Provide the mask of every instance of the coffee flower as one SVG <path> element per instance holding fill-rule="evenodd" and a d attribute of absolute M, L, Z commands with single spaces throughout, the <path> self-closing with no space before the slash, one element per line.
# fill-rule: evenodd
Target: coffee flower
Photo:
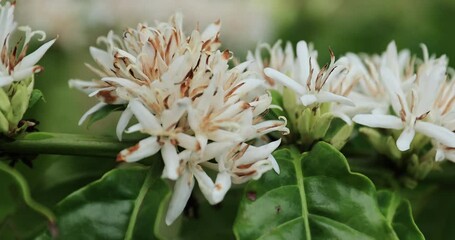
<path fill-rule="evenodd" d="M 287 133 L 286 121 L 282 119 L 274 120 L 264 120 L 262 115 L 270 106 L 272 99 L 263 80 L 257 79 L 255 75 L 244 71 L 249 63 L 243 63 L 229 70 L 228 62 L 232 57 L 231 51 L 218 51 L 220 22 L 215 22 L 202 32 L 194 30 L 189 37 L 183 34 L 181 15 L 177 14 L 167 23 L 158 23 L 155 28 L 140 24 L 137 29 L 128 29 L 121 38 L 110 32 L 107 37 L 98 40 L 106 44 L 106 50 L 91 48 L 91 53 L 100 68 L 89 66 L 100 78 L 90 82 L 71 80 L 70 85 L 98 98 L 100 102 L 83 116 L 82 121 L 89 115 L 110 104 L 122 104 L 127 105 L 120 117 L 117 127 L 117 136 L 121 139 L 124 132 L 140 132 L 148 136 L 133 146 L 120 152 L 117 161 L 135 162 L 160 152 L 164 163 L 162 177 L 176 181 L 173 194 L 166 218 L 166 223 L 170 224 L 182 213 L 196 181 L 207 200 L 212 204 L 220 203 L 232 184 L 242 183 L 250 179 L 257 179 L 265 172 L 272 169 L 279 173 L 279 167 L 271 153 L 281 144 L 279 139 L 269 144 L 268 133 L 276 131 Z M 205 171 L 209 168 L 218 174 L 214 182 Z M 129 127 L 129 122 L 133 117 L 139 122 Z"/>
<path fill-rule="evenodd" d="M 32 53 L 27 55 L 27 52 L 30 42 L 35 35 L 39 36 L 39 41 L 43 41 L 46 36 L 44 32 L 40 31 L 33 31 L 27 26 L 22 26 L 17 28 L 17 24 L 14 20 L 14 15 L 15 3 L 6 2 L 4 5 L 0 5 L 0 42 L 2 46 L 0 54 L 0 133 L 12 137 L 20 133 L 25 130 L 27 126 L 33 126 L 34 122 L 28 122 L 24 121 L 24 124 L 19 124 L 28 108 L 34 85 L 34 74 L 42 70 L 41 66 L 35 65 L 43 56 L 55 41 L 55 39 L 44 44 Z M 10 37 L 17 29 L 24 32 L 25 36 L 18 42 L 14 46 L 10 46 Z"/>
<path fill-rule="evenodd" d="M 15 4 L 13 3 L 7 2 L 2 6 L 0 6 L 0 43 L 3 44 L 0 56 L 0 87 L 9 86 L 11 83 L 20 81 L 25 79 L 40 71 L 43 68 L 35 65 L 52 45 L 55 41 L 55 39 L 44 44 L 32 53 L 27 55 L 28 45 L 32 38 L 36 35 L 40 36 L 39 41 L 43 41 L 47 35 L 41 31 L 33 31 L 27 26 L 22 26 L 17 29 L 26 33 L 21 48 L 18 43 L 13 47 L 10 46 L 10 37 L 17 28 L 17 24 L 14 20 L 14 14 Z"/>
<path fill-rule="evenodd" d="M 357 123 L 371 127 L 375 127 L 391 129 L 403 130 L 397 141 L 397 146 L 399 150 L 404 151 L 408 150 L 416 132 L 418 132 L 433 139 L 440 144 L 450 148 L 455 148 L 455 133 L 433 120 L 429 115 L 438 96 L 439 89 L 446 79 L 447 63 L 447 58 L 444 56 L 437 58 L 433 57 L 429 57 L 427 48 L 423 46 L 424 57 L 423 62 L 419 65 L 415 74 L 408 76 L 404 79 L 399 67 L 399 59 L 395 43 L 393 42 L 388 45 L 386 56 L 382 61 L 381 70 L 381 79 L 385 88 L 388 93 L 391 105 L 394 114 L 387 115 L 373 114 L 358 114 L 352 119 Z"/>
<path fill-rule="evenodd" d="M 330 83 L 333 78 L 339 78 L 347 69 L 343 66 L 335 62 L 335 57 L 331 51 L 331 61 L 330 65 L 325 65 L 320 71 L 316 60 L 317 52 L 307 45 L 306 41 L 300 41 L 297 45 L 297 55 L 295 72 L 292 78 L 281 72 L 272 68 L 265 68 L 264 72 L 266 76 L 293 90 L 298 95 L 301 102 L 304 106 L 309 106 L 316 103 L 335 102 L 341 103 L 349 105 L 354 105 L 352 101 L 346 97 L 335 94 L 327 89 Z"/>
<path fill-rule="evenodd" d="M 438 95 L 430 115 L 434 122 L 448 129 L 453 132 L 455 132 L 455 76 L 452 71 L 452 78 L 442 83 Z M 455 162 L 455 148 L 434 141 L 437 150 L 436 157 L 436 161 L 441 161 L 445 159 Z"/>
<path fill-rule="evenodd" d="M 154 27 L 143 24 L 139 24 L 136 29 L 131 28 L 126 30 L 122 38 L 111 31 L 107 36 L 98 38 L 98 44 L 105 44 L 106 50 L 91 47 L 90 52 L 98 67 L 87 64 L 88 68 L 100 77 L 92 81 L 70 80 L 69 85 L 82 91 L 91 97 L 95 97 L 101 101 L 85 113 L 79 122 L 80 125 L 89 116 L 107 105 L 118 104 L 125 104 L 132 98 L 124 86 L 114 81 L 103 81 L 102 78 L 111 77 L 126 79 L 133 84 L 143 85 L 153 81 L 160 77 L 167 78 L 177 77 L 182 78 L 196 65 L 200 51 L 214 51 L 220 44 L 219 37 L 220 21 L 216 22 L 207 27 L 202 33 L 195 31 L 187 38 L 182 29 L 182 14 L 176 14 L 167 22 L 160 22 Z"/>

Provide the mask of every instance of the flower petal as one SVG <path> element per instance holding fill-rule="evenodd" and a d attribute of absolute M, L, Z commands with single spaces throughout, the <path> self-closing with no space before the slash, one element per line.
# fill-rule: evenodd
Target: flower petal
<path fill-rule="evenodd" d="M 355 105 L 349 98 L 342 96 L 326 91 L 320 91 L 316 96 L 318 100 L 317 101 L 321 103 L 328 102 L 335 102 L 343 104 L 354 107 Z"/>
<path fill-rule="evenodd" d="M 300 96 L 300 100 L 304 106 L 308 106 L 313 104 L 317 102 L 318 102 L 318 98 L 315 95 L 311 94 L 304 94 L 301 98 Z"/>
<path fill-rule="evenodd" d="M 225 171 L 224 172 L 220 172 L 217 176 L 214 187 L 214 189 L 212 192 L 212 198 L 215 203 L 215 204 L 221 202 L 229 189 L 230 189 L 231 185 L 231 178 L 229 173 Z"/>
<path fill-rule="evenodd" d="M 429 137 L 434 139 L 440 143 L 446 146 L 451 148 L 455 148 L 455 133 L 446 128 L 427 122 L 421 121 L 417 121 L 415 125 L 415 127 L 416 131 L 421 133 Z"/>
<path fill-rule="evenodd" d="M 307 91 L 304 87 L 294 80 L 290 78 L 284 74 L 274 69 L 270 68 L 265 68 L 264 70 L 264 74 L 269 77 L 283 85 L 289 88 L 297 93 L 297 94 L 302 95 Z"/>
<path fill-rule="evenodd" d="M 13 78 L 10 76 L 1 76 L 0 79 L 0 87 L 8 86 L 9 85 L 13 82 Z"/>
<path fill-rule="evenodd" d="M 85 113 L 84 114 L 81 118 L 78 123 L 78 125 L 82 125 L 83 122 L 92 114 L 96 112 L 108 104 L 101 102 L 99 102 L 91 108 Z"/>
<path fill-rule="evenodd" d="M 162 127 L 159 121 L 155 116 L 156 115 L 152 114 L 139 100 L 132 99 L 134 100 L 131 100 L 129 106 L 132 112 L 136 117 L 143 127 L 145 129 L 157 131 L 162 129 Z"/>
<path fill-rule="evenodd" d="M 415 129 L 411 127 L 406 127 L 402 132 L 398 139 L 396 143 L 399 150 L 401 151 L 405 151 L 410 149 L 410 145 L 415 135 Z"/>
<path fill-rule="evenodd" d="M 208 201 L 212 205 L 217 203 L 213 197 L 213 192 L 215 188 L 215 185 L 212 180 L 202 168 L 201 166 L 197 165 L 193 167 L 192 166 L 191 170 L 193 173 L 198 182 L 198 185 L 200 189 L 204 196 Z"/>
<path fill-rule="evenodd" d="M 171 198 L 167 212 L 165 221 L 167 225 L 171 225 L 178 217 L 183 211 L 194 187 L 195 182 L 192 174 L 185 167 L 185 169 L 182 175 L 176 182 L 174 187 L 174 191 Z"/>
<path fill-rule="evenodd" d="M 398 130 L 403 128 L 403 125 L 400 118 L 390 115 L 368 114 L 357 114 L 352 120 L 356 123 L 370 127 L 377 128 L 393 129 L 397 129 Z"/>
<path fill-rule="evenodd" d="M 43 56 L 49 48 L 53 45 L 56 40 L 57 39 L 54 39 L 44 44 L 32 53 L 23 58 L 21 62 L 19 63 L 18 67 L 21 69 L 23 69 L 31 67 L 35 65 Z"/>
<path fill-rule="evenodd" d="M 119 153 L 117 157 L 117 161 L 135 162 L 145 158 L 153 155 L 159 151 L 161 147 L 159 143 L 157 141 L 157 137 L 152 136 L 144 139 L 134 146 L 131 147 L 123 150 Z"/>
<path fill-rule="evenodd" d="M 130 108 L 126 108 L 122 113 L 117 124 L 116 130 L 116 134 L 120 142 L 122 139 L 122 135 L 125 129 L 133 115 L 133 113 Z"/>
<path fill-rule="evenodd" d="M 178 156 L 176 147 L 168 140 L 166 140 L 163 145 L 161 151 L 162 156 L 165 166 L 164 168 L 162 177 L 168 178 L 169 179 L 174 180 L 178 179 L 179 175 L 180 158 Z"/>

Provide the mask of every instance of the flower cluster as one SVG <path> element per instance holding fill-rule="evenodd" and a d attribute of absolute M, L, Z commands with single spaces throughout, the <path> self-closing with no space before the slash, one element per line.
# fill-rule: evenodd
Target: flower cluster
<path fill-rule="evenodd" d="M 423 44 L 423 59 L 416 64 L 406 51 L 398 54 L 395 43 L 392 41 L 376 66 L 382 88 L 385 93 L 381 100 L 393 109 L 383 114 L 372 113 L 368 114 L 358 114 L 352 119 L 357 123 L 371 127 L 401 130 L 401 133 L 396 143 L 399 150 L 404 151 L 409 150 L 412 141 L 417 132 L 432 139 L 434 144 L 438 149 L 437 160 L 448 159 L 454 161 L 453 154 L 453 148 L 455 148 L 455 135 L 454 131 L 455 111 L 454 105 L 455 95 L 453 79 L 448 78 L 448 60 L 445 55 L 438 58 L 429 55 L 427 48 Z"/>
<path fill-rule="evenodd" d="M 297 43 L 296 59 L 291 44 L 287 43 L 283 50 L 280 40 L 274 45 L 260 44 L 253 55 L 251 51 L 246 58 L 252 62 L 248 69 L 261 75 L 263 79 L 269 83 L 269 87 L 282 91 L 282 85 L 293 91 L 299 98 L 299 103 L 304 106 L 313 108 L 323 103 L 330 102 L 330 113 L 340 118 L 348 124 L 353 122 L 370 127 L 398 130 L 402 132 L 395 143 L 400 151 L 408 151 L 416 132 L 432 139 L 432 144 L 436 149 L 436 160 L 448 159 L 455 162 L 455 90 L 454 75 L 448 68 L 448 59 L 444 56 L 438 57 L 430 56 L 426 47 L 422 45 L 424 55 L 422 60 L 412 57 L 409 50 L 398 51 L 394 42 L 390 43 L 385 54 L 372 56 L 349 53 L 335 61 L 331 52 L 331 63 L 319 68 L 317 61 L 317 53 L 312 46 L 303 41 Z M 263 49 L 267 50 L 268 60 L 262 57 Z"/>
<path fill-rule="evenodd" d="M 160 152 L 165 165 L 161 177 L 176 181 L 174 191 L 166 217 L 166 223 L 170 224 L 179 216 L 189 198 L 196 181 L 207 200 L 213 205 L 220 202 L 232 184 L 240 184 L 252 179 L 258 179 L 263 173 L 272 169 L 279 173 L 279 167 L 271 153 L 280 145 L 280 139 L 271 142 L 265 135 L 273 131 L 288 132 L 285 119 L 265 120 L 262 115 L 270 107 L 272 99 L 263 80 L 245 70 L 249 63 L 244 63 L 229 69 L 228 61 L 232 58 L 230 51 L 219 51 L 220 42 L 219 37 L 220 21 L 210 24 L 203 32 L 195 30 L 187 37 L 182 29 L 182 15 L 176 14 L 167 22 L 161 22 L 152 27 L 145 24 L 139 24 L 137 29 L 127 29 L 121 37 L 111 32 L 105 37 L 101 37 L 98 41 L 106 45 L 106 50 L 91 47 L 90 51 L 98 67 L 87 66 L 100 77 L 92 81 L 70 80 L 69 85 L 98 98 L 100 102 L 88 111 L 82 118 L 80 124 L 89 116 L 107 105 L 120 104 L 126 105 L 117 125 L 117 134 L 120 140 L 123 133 L 140 132 L 149 135 L 135 145 L 120 152 L 117 159 L 121 161 L 132 162 L 140 160 Z M 214 170 L 217 174 L 215 181 L 206 173 L 206 169 Z M 138 123 L 128 127 L 131 118 L 137 119 Z M 261 143 L 259 147 L 252 144 Z"/>
<path fill-rule="evenodd" d="M 26 55 L 30 42 L 35 35 L 40 36 L 39 41 L 43 41 L 46 37 L 45 33 L 41 31 L 32 31 L 30 27 L 26 26 L 17 27 L 17 23 L 14 20 L 14 15 L 15 3 L 6 2 L 4 5 L 0 6 L 0 42 L 2 45 L 0 55 L 0 133 L 11 135 L 15 134 L 18 123 L 22 118 L 28 107 L 30 97 L 33 90 L 34 80 L 33 75 L 42 70 L 41 66 L 35 65 L 43 56 L 48 49 L 52 46 L 56 39 L 49 41 L 30 54 Z M 14 46 L 10 46 L 11 38 L 17 29 L 25 33 L 24 40 L 18 41 Z"/>

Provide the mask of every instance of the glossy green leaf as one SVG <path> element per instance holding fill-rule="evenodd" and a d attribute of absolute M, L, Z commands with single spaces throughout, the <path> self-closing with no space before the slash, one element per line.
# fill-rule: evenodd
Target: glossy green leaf
<path fill-rule="evenodd" d="M 378 203 L 381 211 L 388 221 L 392 226 L 399 239 L 404 240 L 415 240 L 424 239 L 422 234 L 415 224 L 412 215 L 411 207 L 409 202 L 398 195 L 389 191 L 382 190 L 377 192 L 378 199 Z"/>
<path fill-rule="evenodd" d="M 311 151 L 302 155 L 295 150 L 280 150 L 274 154 L 281 168 L 280 176 L 273 172 L 268 172 L 260 180 L 251 182 L 246 186 L 245 193 L 240 206 L 234 228 L 235 235 L 239 239 L 399 239 L 399 237 L 417 236 L 423 238 L 412 221 L 398 214 L 385 216 L 381 210 L 385 209 L 386 204 L 379 206 L 375 188 L 371 181 L 363 175 L 351 172 L 344 156 L 332 146 L 320 141 Z M 395 231 L 394 218 L 396 223 L 400 225 L 400 232 Z"/>
<path fill-rule="evenodd" d="M 135 166 L 128 166 L 110 171 L 100 179 L 73 193 L 57 205 L 57 225 L 60 239 L 150 239 L 161 238 L 159 229 L 162 225 L 163 210 L 170 193 L 168 185 L 160 178 L 162 165 L 155 164 L 151 167 Z M 41 240 L 49 237 L 50 233 L 40 236 Z"/>
<path fill-rule="evenodd" d="M 238 188 L 236 189 L 230 189 L 228 193 L 220 204 L 212 205 L 208 203 L 208 202 L 199 190 L 194 191 L 193 195 L 186 208 L 186 214 L 181 218 L 180 239 L 189 240 L 212 239 L 234 239 L 232 228 L 236 215 L 237 210 L 242 196 L 243 196 L 243 189 Z"/>
<path fill-rule="evenodd" d="M 53 207 L 64 198 L 78 189 L 100 178 L 107 172 L 117 165 L 112 159 L 77 157 L 40 155 L 33 162 L 33 169 L 23 164 L 16 164 L 15 169 L 20 172 L 29 185 L 33 198 L 38 202 L 49 208 Z M 3 198 L 14 197 L 15 201 L 14 206 L 14 212 L 8 215 L 5 223 L 0 228 L 0 239 L 30 239 L 40 233 L 49 226 L 46 219 L 29 208 L 21 199 L 20 193 L 15 185 L 10 187 L 8 192 L 2 192 L 0 189 L 0 193 L 6 193 L 2 198 L 0 206 L 3 206 Z M 0 181 L 4 180 L 0 176 Z"/>
<path fill-rule="evenodd" d="M 55 217 L 53 213 L 47 208 L 33 199 L 31 195 L 29 186 L 24 178 L 18 171 L 2 162 L 0 162 L 0 171 L 1 173 L 9 175 L 14 181 L 16 183 L 16 187 L 20 190 L 23 201 L 32 209 L 39 213 L 44 217 L 48 219 L 48 221 L 53 222 L 55 221 Z"/>

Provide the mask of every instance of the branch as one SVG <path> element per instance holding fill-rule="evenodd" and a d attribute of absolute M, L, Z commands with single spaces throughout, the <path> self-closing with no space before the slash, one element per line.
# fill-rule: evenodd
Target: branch
<path fill-rule="evenodd" d="M 0 140 L 0 153 L 29 154 L 47 154 L 64 155 L 81 156 L 104 157 L 114 158 L 121 150 L 136 144 L 132 142 L 120 142 L 116 139 L 108 137 L 92 136 L 73 134 L 52 133 L 42 132 L 37 132 L 33 133 L 30 133 L 20 136 L 13 140 L 8 140 L 4 139 Z"/>

